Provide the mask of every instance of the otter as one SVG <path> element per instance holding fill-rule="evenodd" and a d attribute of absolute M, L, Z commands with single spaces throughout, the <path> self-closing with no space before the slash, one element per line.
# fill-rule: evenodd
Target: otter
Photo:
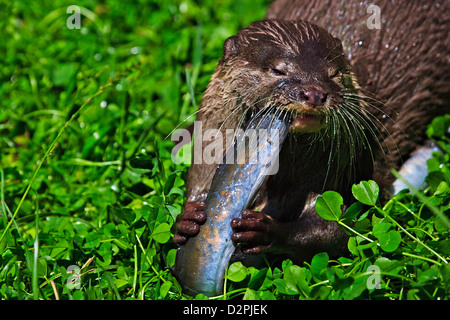
<path fill-rule="evenodd" d="M 373 179 L 378 183 L 385 198 L 389 196 L 389 188 L 395 180 L 390 169 L 399 169 L 415 150 L 422 148 L 426 142 L 425 130 L 434 117 L 449 112 L 450 92 L 450 14 L 448 1 L 391 1 L 277 0 L 270 6 L 265 19 L 253 23 L 225 41 L 223 55 L 203 97 L 197 117 L 205 129 L 218 129 L 225 135 L 227 129 L 242 127 L 257 111 L 270 106 L 288 111 L 293 118 L 287 139 L 279 154 L 279 172 L 266 178 L 251 208 L 243 210 L 242 217 L 231 222 L 233 243 L 238 247 L 234 259 L 250 263 L 253 256 L 263 253 L 292 260 L 299 263 L 324 250 L 331 255 L 345 254 L 347 237 L 335 222 L 326 221 L 317 215 L 314 206 L 316 198 L 325 191 L 334 190 L 342 195 L 347 206 L 352 203 L 351 186 L 363 180 Z M 186 189 L 187 195 L 184 211 L 178 220 L 174 243 L 183 244 L 198 233 L 206 218 L 204 207 L 210 184 L 217 166 L 213 164 L 193 164 L 188 171 Z M 370 28 L 367 22 L 370 17 L 368 7 L 374 4 L 379 11 L 380 27 Z"/>

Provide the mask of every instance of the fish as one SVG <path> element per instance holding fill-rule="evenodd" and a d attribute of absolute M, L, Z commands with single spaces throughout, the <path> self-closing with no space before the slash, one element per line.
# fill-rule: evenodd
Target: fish
<path fill-rule="evenodd" d="M 408 160 L 403 164 L 398 173 L 404 180 L 408 181 L 410 185 L 417 189 L 421 189 L 426 181 L 426 178 L 428 174 L 427 165 L 427 161 L 433 157 L 433 153 L 437 152 L 442 153 L 441 149 L 431 141 L 426 141 L 425 145 L 422 146 L 413 152 Z M 397 178 L 392 185 L 388 189 L 392 195 L 398 194 L 401 190 L 405 189 L 409 189 L 408 185 L 403 181 Z"/>
<path fill-rule="evenodd" d="M 205 213 L 207 217 L 206 221 L 201 227 L 198 235 L 187 240 L 185 244 L 178 248 L 175 261 L 174 272 L 175 276 L 185 292 L 191 295 L 202 294 L 211 297 L 221 295 L 223 291 L 223 283 L 225 271 L 235 248 L 231 238 L 232 233 L 231 220 L 241 217 L 241 212 L 250 205 L 266 177 L 271 174 L 275 174 L 278 168 L 278 160 L 279 152 L 289 130 L 290 117 L 280 112 L 277 115 L 259 112 L 251 119 L 246 127 L 237 137 L 233 145 L 228 151 L 215 173 L 206 200 Z"/>

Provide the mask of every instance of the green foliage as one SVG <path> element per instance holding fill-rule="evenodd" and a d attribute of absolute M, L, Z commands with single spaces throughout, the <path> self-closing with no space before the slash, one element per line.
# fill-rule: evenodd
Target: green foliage
<path fill-rule="evenodd" d="M 81 29 L 70 29 L 66 27 L 68 1 L 21 1 L 5 2 L 2 8 L 0 27 L 2 31 L 0 70 L 0 174 L 0 298 L 9 299 L 184 299 L 179 286 L 167 267 L 174 264 L 176 248 L 172 241 L 174 223 L 183 203 L 186 166 L 174 164 L 171 158 L 173 143 L 168 136 L 174 128 L 187 126 L 195 118 L 189 117 L 194 111 L 221 55 L 224 40 L 252 21 L 263 17 L 268 1 L 197 1 L 185 0 L 121 1 L 114 0 L 106 2 L 79 1 L 75 4 L 81 8 Z"/>
<path fill-rule="evenodd" d="M 339 221 L 342 213 L 341 208 L 343 204 L 343 198 L 337 193 L 333 191 L 326 191 L 317 199 L 316 204 L 316 208 L 317 212 L 320 212 L 320 215 L 324 220 Z"/>
<path fill-rule="evenodd" d="M 171 158 L 173 142 L 167 137 L 174 128 L 188 126 L 221 54 L 224 40 L 252 21 L 262 18 L 269 1 L 244 0 L 240 1 L 224 0 L 112 1 L 105 2 L 77 1 L 83 13 L 80 30 L 66 28 L 68 2 L 61 1 L 5 1 L 0 20 L 2 34 L 0 68 L 0 228 L 0 299 L 74 299 L 188 299 L 167 267 L 174 266 L 176 247 L 172 241 L 174 221 L 183 208 L 186 166 L 174 164 Z M 449 299 L 450 271 L 447 262 L 450 255 L 449 224 L 450 142 L 445 128 L 449 120 L 445 117 L 435 120 L 428 133 L 447 152 L 430 160 L 427 187 L 422 193 L 400 193 L 383 206 L 379 203 L 377 187 L 373 182 L 363 182 L 352 189 L 357 202 L 342 213 L 342 196 L 328 191 L 318 200 L 317 211 L 326 219 L 337 221 L 349 234 L 349 256 L 333 260 L 325 253 L 319 254 L 300 267 L 287 260 L 280 265 L 258 269 L 237 263 L 231 265 L 227 271 L 225 295 L 217 298 L 271 299 Z M 371 265 L 380 268 L 380 281 L 371 270 Z M 208 299 L 201 294 L 194 299 Z"/>
<path fill-rule="evenodd" d="M 377 203 L 379 192 L 379 188 L 377 184 L 373 181 L 363 181 L 359 183 L 361 184 L 355 185 L 352 188 L 352 192 L 356 200 L 357 200 L 363 204 L 371 206 L 375 206 Z"/>
<path fill-rule="evenodd" d="M 450 246 L 448 218 L 450 214 L 450 196 L 448 186 L 450 182 L 449 165 L 450 154 L 437 154 L 429 162 L 428 186 L 422 191 L 410 193 L 405 189 L 382 206 L 379 199 L 379 186 L 373 181 L 364 181 L 351 187 L 356 202 L 344 211 L 342 196 L 333 191 L 324 192 L 316 201 L 316 211 L 324 219 L 337 222 L 349 235 L 348 247 L 350 255 L 332 260 L 327 253 L 319 253 L 303 266 L 298 266 L 287 260 L 283 262 L 281 267 L 257 269 L 251 267 L 246 269 L 240 262 L 230 265 L 227 279 L 231 282 L 225 297 L 232 298 L 240 295 L 244 300 L 275 299 L 327 299 L 331 300 L 354 299 L 408 300 L 421 299 L 449 300 L 450 296 Z M 430 127 L 429 132 L 440 132 L 442 136 L 434 137 L 444 150 L 448 149 L 450 140 L 446 131 L 438 131 L 446 117 L 436 119 Z"/>

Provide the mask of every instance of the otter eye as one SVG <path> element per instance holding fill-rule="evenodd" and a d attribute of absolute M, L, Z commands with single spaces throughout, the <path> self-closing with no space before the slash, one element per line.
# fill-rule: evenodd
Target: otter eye
<path fill-rule="evenodd" d="M 278 69 L 270 67 L 269 70 L 273 75 L 280 76 L 285 76 L 286 74 L 286 73 Z"/>

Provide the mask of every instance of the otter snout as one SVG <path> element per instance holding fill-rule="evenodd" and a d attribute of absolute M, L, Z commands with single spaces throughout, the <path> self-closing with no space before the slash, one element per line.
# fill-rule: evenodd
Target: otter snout
<path fill-rule="evenodd" d="M 327 100 L 328 94 L 325 92 L 321 92 L 323 91 L 313 88 L 303 88 L 305 89 L 300 89 L 298 95 L 298 100 L 307 104 L 312 107 L 314 107 L 323 106 Z"/>
<path fill-rule="evenodd" d="M 315 86 L 311 86 L 300 84 L 292 85 L 292 84 L 285 88 L 285 93 L 289 99 L 293 102 L 303 104 L 308 106 L 314 108 L 320 107 L 325 105 L 329 97 L 329 93 L 323 88 L 319 88 Z"/>

